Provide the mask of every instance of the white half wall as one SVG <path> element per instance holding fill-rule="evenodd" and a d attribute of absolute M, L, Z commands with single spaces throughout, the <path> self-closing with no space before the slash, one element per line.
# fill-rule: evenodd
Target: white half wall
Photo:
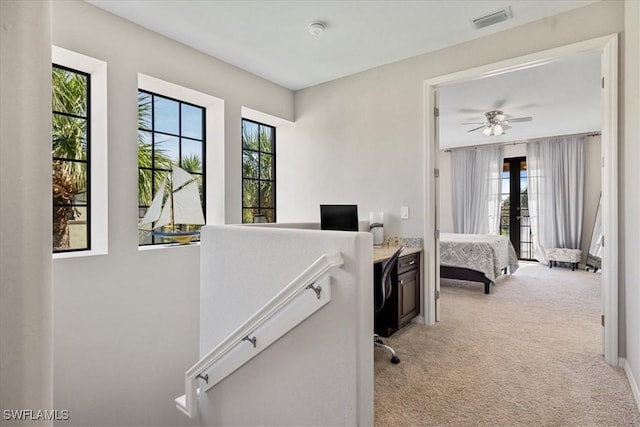
<path fill-rule="evenodd" d="M 345 264 L 331 273 L 331 302 L 322 308 L 200 397 L 200 417 L 202 425 L 253 425 L 304 426 L 373 425 L 373 236 L 367 232 L 360 233 L 256 226 L 206 226 L 202 230 L 200 356 L 206 354 L 243 323 L 323 254 L 340 252 Z"/>
<path fill-rule="evenodd" d="M 184 393 L 184 373 L 198 357 L 199 323 L 199 245 L 139 249 L 137 225 L 137 94 L 139 73 L 224 100 L 224 119 L 216 133 L 221 134 L 224 147 L 209 147 L 207 153 L 224 153 L 225 182 L 215 184 L 226 191 L 222 194 L 225 210 L 223 220 L 239 223 L 241 217 L 241 111 L 244 106 L 289 120 L 293 119 L 293 93 L 288 90 L 113 15 L 82 1 L 54 1 L 53 6 L 53 45 L 107 62 L 108 157 L 108 254 L 100 256 L 81 256 L 53 260 L 54 374 L 54 403 L 56 407 L 69 409 L 72 418 L 60 425 L 88 426 L 97 425 L 122 426 L 174 426 L 195 424 L 175 410 L 174 398 Z M 215 200 L 208 199 L 208 211 L 216 209 Z M 50 200 L 50 185 L 43 200 Z"/>

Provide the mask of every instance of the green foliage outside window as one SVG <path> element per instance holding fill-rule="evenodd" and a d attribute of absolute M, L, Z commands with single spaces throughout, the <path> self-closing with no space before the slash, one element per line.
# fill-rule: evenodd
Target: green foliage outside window
<path fill-rule="evenodd" d="M 242 223 L 253 223 L 257 215 L 264 216 L 265 222 L 275 222 L 275 128 L 267 125 L 249 120 L 243 119 L 242 124 L 242 170 L 243 174 L 242 189 Z"/>
<path fill-rule="evenodd" d="M 203 161 L 205 150 L 205 108 L 143 90 L 138 90 L 138 172 L 139 218 L 143 216 L 173 165 L 177 166 L 192 174 L 198 183 L 201 202 L 204 210 L 204 166 Z M 140 231 L 139 236 L 139 245 L 166 243 L 162 238 L 155 237 L 148 231 Z M 199 230 L 201 225 L 175 225 L 182 230 Z M 169 188 L 165 188 L 165 192 L 169 195 Z"/>
<path fill-rule="evenodd" d="M 90 133 L 89 110 L 89 93 L 90 75 L 53 65 L 52 72 L 52 189 L 53 211 L 53 252 L 90 249 L 89 222 L 90 213 L 89 164 Z"/>

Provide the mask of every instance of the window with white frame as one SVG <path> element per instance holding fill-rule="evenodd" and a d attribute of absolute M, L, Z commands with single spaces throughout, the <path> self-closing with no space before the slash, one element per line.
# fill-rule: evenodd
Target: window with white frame
<path fill-rule="evenodd" d="M 58 47 L 52 47 L 52 54 L 52 195 L 53 216 L 52 221 L 52 251 L 56 257 L 103 254 L 107 251 L 107 189 L 106 84 L 106 63 L 102 61 Z"/>

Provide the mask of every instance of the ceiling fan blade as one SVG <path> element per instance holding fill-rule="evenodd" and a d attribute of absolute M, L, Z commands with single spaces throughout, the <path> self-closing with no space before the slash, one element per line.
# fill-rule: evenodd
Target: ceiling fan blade
<path fill-rule="evenodd" d="M 485 127 L 484 123 L 483 125 L 467 131 L 468 132 L 472 132 L 480 129 Z"/>
<path fill-rule="evenodd" d="M 512 127 L 506 124 L 501 124 L 502 127 L 505 131 L 512 128 Z"/>
<path fill-rule="evenodd" d="M 532 117 L 521 117 L 519 118 L 507 118 L 506 121 L 509 122 L 525 122 L 532 121 Z"/>
<path fill-rule="evenodd" d="M 466 122 L 464 123 L 460 123 L 463 125 L 478 125 L 483 124 L 484 126 L 485 122 Z"/>

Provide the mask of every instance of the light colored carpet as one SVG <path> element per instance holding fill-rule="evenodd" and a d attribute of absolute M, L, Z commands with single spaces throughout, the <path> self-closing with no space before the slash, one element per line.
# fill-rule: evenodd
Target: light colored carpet
<path fill-rule="evenodd" d="M 481 284 L 449 280 L 441 282 L 441 322 L 434 326 L 410 324 L 385 341 L 395 348 L 402 362 L 398 365 L 391 364 L 386 350 L 375 349 L 375 425 L 380 426 L 518 426 L 640 426 L 640 414 L 623 370 L 606 365 L 600 353 L 600 274 L 561 268 L 549 269 L 539 264 L 525 264 L 512 276 L 500 277 L 489 295 L 485 295 Z"/>

